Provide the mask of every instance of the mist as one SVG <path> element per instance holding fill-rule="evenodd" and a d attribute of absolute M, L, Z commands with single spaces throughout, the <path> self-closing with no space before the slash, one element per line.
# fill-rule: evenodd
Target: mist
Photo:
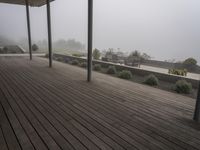
<path fill-rule="evenodd" d="M 120 48 L 121 50 L 126 52 L 136 50 L 147 53 L 155 59 L 160 60 L 176 59 L 178 61 L 190 57 L 194 57 L 200 62 L 200 14 L 200 0 L 94 0 L 94 47 L 99 49 L 112 48 Z M 51 3 L 52 27 L 52 35 L 54 41 L 61 39 L 75 39 L 86 45 L 87 41 L 87 0 L 56 0 Z M 19 41 L 27 36 L 26 15 L 25 6 L 4 4 L 0 3 L 0 35 L 14 41 Z M 47 38 L 46 7 L 45 6 L 37 8 L 33 7 L 30 8 L 31 18 L 31 27 L 32 37 L 34 41 L 41 41 Z"/>

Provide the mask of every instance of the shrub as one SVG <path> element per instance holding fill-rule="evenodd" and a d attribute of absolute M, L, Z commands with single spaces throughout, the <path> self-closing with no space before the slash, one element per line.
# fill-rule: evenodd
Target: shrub
<path fill-rule="evenodd" d="M 124 79 L 131 79 L 132 77 L 132 73 L 130 71 L 124 70 L 123 71 L 119 73 L 118 77 Z"/>
<path fill-rule="evenodd" d="M 101 66 L 103 68 L 108 68 L 110 66 L 108 64 L 104 63 L 102 63 Z"/>
<path fill-rule="evenodd" d="M 32 50 L 35 51 L 37 51 L 39 49 L 38 45 L 34 44 L 32 46 Z"/>
<path fill-rule="evenodd" d="M 82 62 L 81 64 L 80 62 L 80 67 L 86 68 L 87 67 L 87 63 L 86 62 Z"/>
<path fill-rule="evenodd" d="M 59 57 L 55 59 L 58 61 L 63 61 L 63 58 Z"/>
<path fill-rule="evenodd" d="M 67 58 L 65 58 L 64 61 L 65 63 L 69 63 L 69 59 Z"/>
<path fill-rule="evenodd" d="M 93 54 L 93 58 L 97 60 L 100 58 L 101 54 L 99 50 L 98 49 L 94 49 Z"/>
<path fill-rule="evenodd" d="M 46 55 L 45 53 L 45 57 L 48 58 L 49 56 L 48 52 Z"/>
<path fill-rule="evenodd" d="M 117 72 L 115 66 L 109 66 L 107 72 L 107 74 L 116 74 Z"/>
<path fill-rule="evenodd" d="M 101 65 L 99 64 L 95 64 L 93 67 L 94 70 L 96 71 L 100 71 L 101 69 Z"/>
<path fill-rule="evenodd" d="M 193 58 L 189 58 L 187 59 L 182 63 L 185 64 L 192 65 L 196 65 L 197 64 L 197 60 Z"/>
<path fill-rule="evenodd" d="M 79 61 L 75 59 L 76 60 L 72 60 L 71 64 L 74 65 L 79 65 Z"/>
<path fill-rule="evenodd" d="M 151 86 L 157 86 L 159 84 L 159 80 L 158 79 L 155 75 L 151 74 L 150 75 L 146 77 L 144 83 Z"/>
<path fill-rule="evenodd" d="M 72 54 L 72 56 L 77 57 L 82 57 L 82 54 L 81 54 L 76 53 Z"/>
<path fill-rule="evenodd" d="M 168 73 L 171 74 L 179 75 L 183 76 L 187 76 L 187 69 L 169 69 Z"/>
<path fill-rule="evenodd" d="M 185 80 L 180 80 L 176 82 L 175 87 L 175 91 L 178 93 L 182 93 L 187 94 L 191 93 L 192 89 L 192 87 L 191 83 L 190 83 Z"/>

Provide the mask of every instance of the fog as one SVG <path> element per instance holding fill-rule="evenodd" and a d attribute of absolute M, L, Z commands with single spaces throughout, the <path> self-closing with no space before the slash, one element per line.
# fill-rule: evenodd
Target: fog
<path fill-rule="evenodd" d="M 138 50 L 146 53 L 152 56 L 154 59 L 163 60 L 171 59 L 182 60 L 189 57 L 194 57 L 200 62 L 200 0 L 94 0 L 94 47 L 99 49 L 110 48 L 119 48 L 124 51 L 129 51 Z M 56 0 L 51 3 L 52 25 L 52 32 L 53 40 L 64 39 L 75 39 L 86 45 L 87 37 L 87 0 Z M 26 17 L 25 6 L 4 4 L 0 4 L 0 35 L 16 41 L 27 37 Z M 30 9 L 31 17 L 31 28 L 33 40 L 37 41 L 40 40 L 47 39 L 46 8 L 44 5 L 43 7 Z"/>

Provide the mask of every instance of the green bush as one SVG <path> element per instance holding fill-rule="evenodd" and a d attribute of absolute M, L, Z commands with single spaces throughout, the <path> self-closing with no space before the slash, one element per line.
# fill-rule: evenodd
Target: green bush
<path fill-rule="evenodd" d="M 64 61 L 65 63 L 69 63 L 70 62 L 68 58 L 65 58 Z"/>
<path fill-rule="evenodd" d="M 192 65 L 197 65 L 197 60 L 193 58 L 190 58 L 186 59 L 183 63 L 183 64 Z"/>
<path fill-rule="evenodd" d="M 76 60 L 72 60 L 71 64 L 74 65 L 79 65 L 79 61 L 75 59 Z"/>
<path fill-rule="evenodd" d="M 117 72 L 115 66 L 109 66 L 107 72 L 107 74 L 116 74 Z"/>
<path fill-rule="evenodd" d="M 187 76 L 187 69 L 169 69 L 168 73 L 171 74 L 179 75 L 183 76 Z"/>
<path fill-rule="evenodd" d="M 101 65 L 99 64 L 95 64 L 93 67 L 94 70 L 96 71 L 100 71 L 101 69 Z"/>
<path fill-rule="evenodd" d="M 72 55 L 72 56 L 77 57 L 82 57 L 84 55 L 76 53 L 75 53 L 73 54 Z"/>
<path fill-rule="evenodd" d="M 35 51 L 37 51 L 39 49 L 38 45 L 34 44 L 32 46 L 32 50 Z"/>
<path fill-rule="evenodd" d="M 99 60 L 99 59 L 101 55 L 100 51 L 98 49 L 94 49 L 93 54 L 92 54 L 94 59 Z"/>
<path fill-rule="evenodd" d="M 151 86 L 157 86 L 159 84 L 159 80 L 158 79 L 155 75 L 151 74 L 150 75 L 146 77 L 144 83 Z"/>
<path fill-rule="evenodd" d="M 191 93 L 192 89 L 192 87 L 191 83 L 190 83 L 185 80 L 180 80 L 176 82 L 175 87 L 175 91 L 178 93 L 182 93 L 187 94 Z"/>
<path fill-rule="evenodd" d="M 132 77 L 132 73 L 130 71 L 124 70 L 123 71 L 119 73 L 118 77 L 124 79 L 131 79 Z"/>
<path fill-rule="evenodd" d="M 49 56 L 48 52 L 46 55 L 45 53 L 45 57 L 48 58 Z"/>
<path fill-rule="evenodd" d="M 87 63 L 86 62 L 82 62 L 81 64 L 80 62 L 80 67 L 86 68 L 87 67 Z"/>
<path fill-rule="evenodd" d="M 55 59 L 58 61 L 63 61 L 63 58 L 59 57 Z"/>

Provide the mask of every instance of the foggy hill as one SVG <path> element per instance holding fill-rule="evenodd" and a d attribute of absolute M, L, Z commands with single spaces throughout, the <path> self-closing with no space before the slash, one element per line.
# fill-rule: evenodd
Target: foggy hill
<path fill-rule="evenodd" d="M 11 45 L 15 44 L 17 43 L 5 37 L 1 36 L 0 37 L 0 46 Z"/>

